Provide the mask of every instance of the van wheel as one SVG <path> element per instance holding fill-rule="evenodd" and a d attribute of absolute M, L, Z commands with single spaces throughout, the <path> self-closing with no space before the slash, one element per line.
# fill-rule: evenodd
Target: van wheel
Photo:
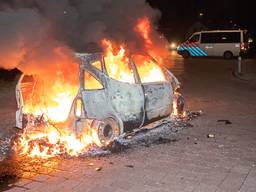
<path fill-rule="evenodd" d="M 231 51 L 228 51 L 224 52 L 224 58 L 227 59 L 231 59 L 233 57 L 233 53 Z"/>
<path fill-rule="evenodd" d="M 118 122 L 112 118 L 108 118 L 101 121 L 96 121 L 98 120 L 93 121 L 92 126 L 97 132 L 98 133 L 98 137 L 100 141 L 103 146 L 106 146 L 116 138 L 119 136 L 120 136 L 120 127 Z"/>
<path fill-rule="evenodd" d="M 184 51 L 182 54 L 182 56 L 185 60 L 186 59 L 190 57 L 190 53 L 188 51 Z"/>

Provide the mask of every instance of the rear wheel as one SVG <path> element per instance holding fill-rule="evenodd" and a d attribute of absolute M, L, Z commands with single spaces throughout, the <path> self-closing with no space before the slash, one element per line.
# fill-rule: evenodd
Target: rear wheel
<path fill-rule="evenodd" d="M 229 59 L 233 58 L 233 53 L 231 51 L 228 51 L 224 52 L 224 57 L 225 59 Z"/>
<path fill-rule="evenodd" d="M 108 118 L 102 121 L 94 121 L 93 124 L 93 128 L 96 129 L 100 141 L 103 146 L 106 146 L 116 138 L 120 135 L 120 127 L 118 122 L 112 118 Z"/>

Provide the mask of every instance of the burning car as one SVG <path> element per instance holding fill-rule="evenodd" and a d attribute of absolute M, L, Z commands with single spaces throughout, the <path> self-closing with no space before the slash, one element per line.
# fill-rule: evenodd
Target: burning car
<path fill-rule="evenodd" d="M 128 63 L 129 71 L 127 68 L 123 75 L 127 77 L 123 80 L 121 76 L 113 76 L 113 72 L 110 72 L 110 66 L 106 64 L 105 57 L 101 54 L 88 54 L 77 54 L 77 57 L 81 60 L 79 77 L 80 81 L 79 89 L 78 93 L 74 99 L 66 122 L 69 123 L 68 127 L 72 128 L 75 133 L 79 134 L 84 132 L 84 128 L 91 128 L 96 129 L 101 142 L 105 145 L 123 133 L 142 126 L 150 122 L 170 115 L 173 111 L 173 103 L 177 103 L 174 99 L 174 95 L 178 89 L 180 85 L 178 81 L 173 74 L 169 71 L 156 65 L 156 61 L 149 56 L 137 55 L 131 57 Z M 22 75 L 16 87 L 16 96 L 18 105 L 18 109 L 16 113 L 16 126 L 23 129 L 29 126 L 34 126 L 44 118 L 42 115 L 36 117 L 31 114 L 24 113 L 23 108 L 26 103 L 33 95 L 33 88 L 38 81 L 37 77 Z M 137 66 L 135 62 L 138 59 L 146 59 L 150 65 L 154 64 L 157 69 L 155 74 L 143 74 L 142 66 Z M 181 111 L 184 105 L 180 100 L 180 94 L 175 100 L 179 101 L 178 109 Z"/>
<path fill-rule="evenodd" d="M 78 92 L 72 102 L 71 108 L 69 105 L 69 114 L 65 121 L 58 125 L 58 129 L 67 128 L 77 135 L 85 134 L 89 135 L 92 130 L 97 134 L 99 145 L 103 146 L 108 144 L 116 138 L 124 133 L 140 127 L 155 120 L 168 116 L 176 110 L 180 113 L 184 105 L 182 96 L 177 92 L 180 87 L 180 83 L 172 73 L 166 69 L 158 66 L 156 61 L 149 55 L 132 55 L 120 64 L 114 63 L 121 61 L 116 56 L 106 57 L 101 53 L 77 53 L 76 56 L 79 60 L 79 87 Z M 50 122 L 51 118 L 46 118 L 44 112 L 31 114 L 26 108 L 31 107 L 25 105 L 34 105 L 31 100 L 34 96 L 34 90 L 41 78 L 34 76 L 22 75 L 16 87 L 16 96 L 18 107 L 16 114 L 16 127 L 23 129 L 30 127 L 40 127 L 40 123 Z"/>

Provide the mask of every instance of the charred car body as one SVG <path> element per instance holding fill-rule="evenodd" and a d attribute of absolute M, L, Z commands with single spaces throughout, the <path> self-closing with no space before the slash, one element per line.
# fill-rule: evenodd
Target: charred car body
<path fill-rule="evenodd" d="M 138 67 L 132 55 L 129 60 L 129 64 L 132 72 L 133 83 L 123 82 L 112 77 L 109 73 L 103 54 L 99 53 L 88 54 L 86 53 L 76 54 L 80 61 L 79 68 L 79 77 L 80 81 L 79 90 L 73 101 L 66 124 L 70 128 L 77 134 L 93 129 L 97 130 L 98 136 L 102 144 L 105 145 L 124 133 L 133 129 L 139 128 L 148 123 L 167 116 L 171 114 L 173 109 L 173 102 L 178 103 L 178 109 L 181 112 L 184 105 L 182 96 L 176 92 L 180 88 L 180 84 L 173 74 L 164 68 L 160 68 L 165 77 L 163 81 L 154 81 L 150 82 L 142 80 Z M 16 113 L 16 126 L 20 128 L 26 128 L 28 122 L 35 124 L 38 119 L 31 119 L 29 114 L 25 114 L 22 110 L 24 103 L 23 95 L 24 90 L 28 92 L 33 90 L 25 87 L 31 87 L 30 81 L 23 81 L 27 77 L 23 75 L 18 82 L 16 89 L 16 96 L 18 105 L 18 109 Z"/>

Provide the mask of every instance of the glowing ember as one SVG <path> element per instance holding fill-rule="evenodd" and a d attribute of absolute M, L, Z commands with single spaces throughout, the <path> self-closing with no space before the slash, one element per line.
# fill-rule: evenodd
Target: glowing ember
<path fill-rule="evenodd" d="M 90 146 L 92 146 L 94 143 L 101 147 L 101 144 L 98 138 L 96 131 L 92 129 L 78 137 L 74 134 L 69 132 L 61 131 L 52 126 L 48 125 L 43 131 L 34 131 L 30 130 L 25 132 L 20 138 L 16 144 L 15 148 L 19 153 L 21 155 L 25 155 L 29 157 L 36 158 L 44 158 L 42 159 L 54 157 L 58 155 L 66 154 L 72 156 L 77 156 L 82 153 L 86 152 Z"/>
<path fill-rule="evenodd" d="M 23 134 L 17 143 L 16 150 L 22 155 L 26 155 L 30 157 L 44 158 L 42 159 L 58 156 L 56 155 L 66 154 L 72 156 L 77 156 L 82 153 L 87 151 L 89 146 L 91 146 L 94 142 L 101 146 L 95 130 L 90 130 L 91 133 L 84 134 L 78 137 L 71 133 L 59 132 L 55 127 L 49 126 L 42 132 L 36 132 L 30 131 Z"/>

